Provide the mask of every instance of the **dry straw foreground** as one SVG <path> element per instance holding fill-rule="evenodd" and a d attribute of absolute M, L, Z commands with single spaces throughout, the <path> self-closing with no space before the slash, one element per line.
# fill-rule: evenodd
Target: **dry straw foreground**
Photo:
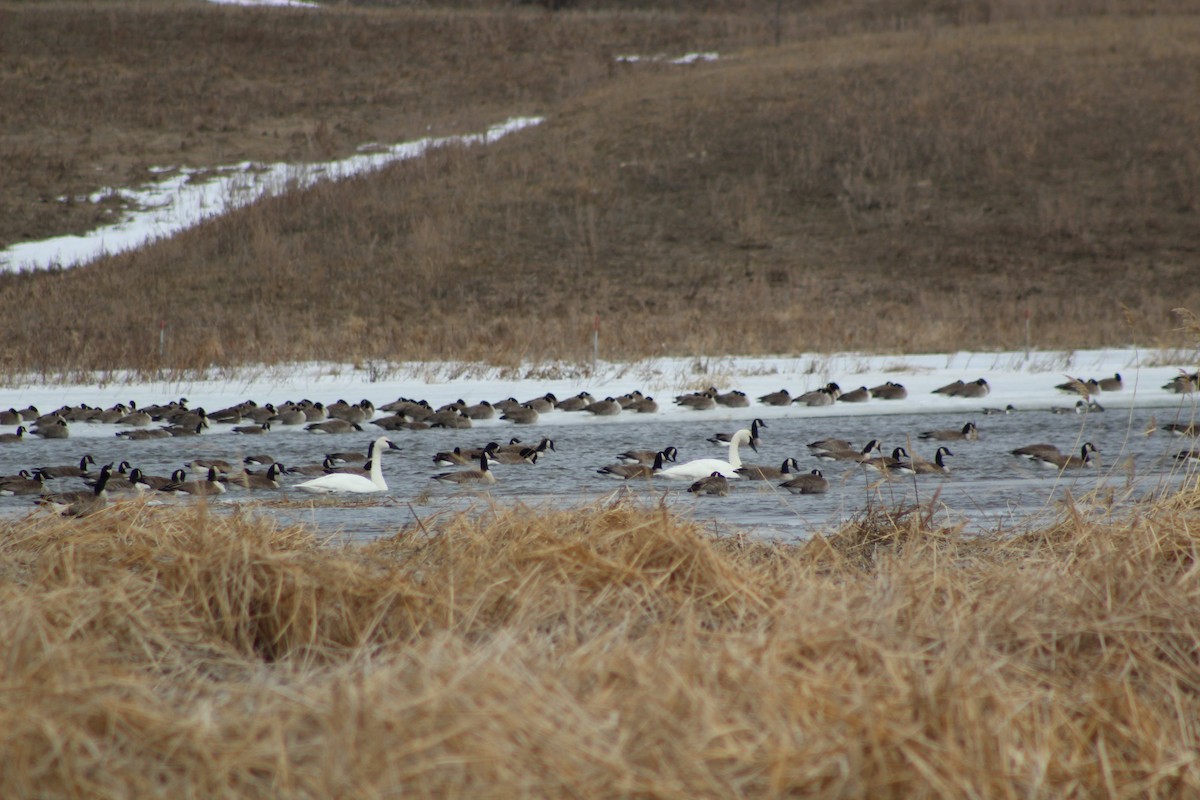
<path fill-rule="evenodd" d="M 661 354 L 779 353 L 857 349 L 917 352 L 1022 347 L 1174 346 L 1172 309 L 1200 310 L 1200 138 L 1200 20 L 1195 3 L 1167 0 L 1043 3 L 1009 0 L 971 2 L 727 0 L 713 3 L 578 2 L 561 12 L 495 3 L 341 5 L 314 11 L 129 1 L 0 3 L 0 242 L 85 228 L 112 206 L 61 199 L 147 178 L 150 166 L 330 158 L 364 143 L 473 131 L 513 115 L 543 115 L 546 124 L 483 150 L 455 148 L 363 178 L 287 195 L 136 252 L 60 274 L 0 276 L 0 371 L 190 368 L 307 359 L 587 360 L 593 317 L 603 317 L 602 354 L 615 360 Z M 720 50 L 720 61 L 684 67 L 617 63 L 620 53 L 675 55 L 694 50 Z M 159 321 L 167 324 L 167 345 L 160 359 Z"/>
<path fill-rule="evenodd" d="M 1053 527 L 1005 538 L 966 538 L 915 513 L 877 514 L 795 546 L 710 536 L 658 509 L 617 505 L 566 513 L 520 508 L 424 522 L 362 549 L 331 549 L 306 532 L 255 519 L 124 503 L 70 524 L 39 518 L 6 523 L 0 541 L 0 637 L 6 643 L 0 681 L 0 794 L 6 797 L 620 797 L 663 798 L 796 797 L 1174 797 L 1200 794 L 1200 578 L 1199 488 L 1117 519 L 1085 520 L 1069 511 Z"/>

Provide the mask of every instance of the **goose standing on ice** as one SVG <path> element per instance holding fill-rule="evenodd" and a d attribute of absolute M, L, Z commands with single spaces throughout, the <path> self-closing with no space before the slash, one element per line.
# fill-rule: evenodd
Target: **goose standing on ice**
<path fill-rule="evenodd" d="M 743 465 L 738 452 L 740 445 L 748 444 L 757 451 L 757 447 L 749 429 L 741 429 L 734 434 L 729 443 L 728 460 L 709 458 L 693 460 L 661 471 L 657 474 L 663 478 L 694 481 L 709 477 L 716 471 L 728 479 L 740 477 L 736 470 Z"/>
<path fill-rule="evenodd" d="M 371 461 L 370 477 L 346 473 L 331 473 L 297 484 L 295 488 L 312 493 L 373 493 L 387 491 L 388 487 L 382 473 L 382 454 L 385 449 L 399 449 L 387 436 L 380 436 L 369 446 L 368 455 Z"/>

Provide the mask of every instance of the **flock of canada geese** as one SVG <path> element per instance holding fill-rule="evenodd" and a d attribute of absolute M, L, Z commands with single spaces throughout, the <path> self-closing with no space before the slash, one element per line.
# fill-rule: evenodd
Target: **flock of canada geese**
<path fill-rule="evenodd" d="M 427 401 L 402 398 L 378 407 L 369 401 L 323 403 L 307 401 L 259 405 L 251 400 L 214 412 L 190 408 L 185 399 L 153 406 L 120 403 L 108 408 L 68 406 L 43 415 L 35 408 L 0 410 L 0 426 L 16 426 L 14 431 L 0 434 L 0 445 L 20 444 L 27 435 L 53 439 L 69 438 L 72 424 L 107 423 L 119 427 L 116 436 L 132 440 L 197 436 L 214 424 L 227 425 L 232 433 L 247 437 L 262 436 L 275 429 L 291 428 L 326 435 L 377 430 L 366 452 L 329 452 L 319 464 L 286 467 L 267 454 L 249 455 L 236 464 L 217 459 L 194 459 L 168 476 L 150 475 L 124 461 L 99 467 L 90 453 L 75 464 L 34 467 L 0 478 L 0 495 L 31 495 L 39 505 L 68 516 L 85 516 L 105 507 L 111 493 L 149 491 L 180 495 L 217 495 L 232 487 L 247 490 L 284 489 L 283 477 L 303 478 L 289 488 L 315 494 L 368 494 L 388 491 L 381 466 L 385 452 L 397 448 L 388 435 L 396 431 L 472 427 L 472 420 L 497 419 L 526 427 L 550 412 L 574 412 L 599 416 L 659 411 L 654 399 L 637 391 L 622 396 L 598 399 L 585 392 L 560 400 L 550 393 L 522 402 L 512 398 L 468 404 L 461 400 L 434 409 Z M 677 447 L 628 450 L 595 472 L 618 480 L 657 479 L 688 481 L 688 491 L 698 495 L 728 495 L 732 481 L 777 481 L 780 488 L 799 495 L 826 493 L 830 484 L 820 468 L 804 470 L 793 457 L 776 466 L 745 464 L 740 460 L 743 446 L 757 451 L 766 422 L 755 418 L 748 428 L 714 435 L 708 442 L 728 448 L 726 458 L 701 458 L 679 463 Z M 843 439 L 824 439 L 807 444 L 810 454 L 819 461 L 856 464 L 884 475 L 949 474 L 952 443 L 978 439 L 980 432 L 973 421 L 956 428 L 922 432 L 917 438 L 937 446 L 931 461 L 897 447 L 886 455 L 877 439 L 858 447 Z M 464 485 L 495 484 L 495 465 L 535 464 L 556 449 L 553 440 L 545 437 L 533 444 L 514 437 L 506 444 L 491 442 L 481 447 L 459 447 L 433 454 L 434 481 Z M 844 391 L 832 382 L 816 390 L 795 395 L 784 389 L 755 398 L 762 406 L 816 406 L 907 398 L 906 387 L 894 382 Z M 1100 450 L 1087 441 L 1077 453 L 1064 453 L 1050 443 L 1036 443 L 1011 450 L 1012 455 L 1058 471 L 1093 467 Z M 1124 389 L 1120 374 L 1101 379 L 1070 378 L 1055 388 L 1079 398 L 1074 405 L 1050 409 L 1057 413 L 1092 413 L 1104 410 L 1097 397 Z M 674 405 L 693 410 L 751 407 L 752 399 L 739 390 L 723 392 L 713 388 L 675 396 Z M 979 399 L 991 392 L 986 379 L 954 382 L 933 390 L 933 394 Z M 1200 373 L 1183 373 L 1162 388 L 1183 395 L 1200 388 Z M 72 478 L 83 480 L 87 487 L 76 491 L 53 491 L 54 482 Z M 1196 423 L 1165 425 L 1164 430 L 1182 436 L 1198 436 Z M 1178 452 L 1176 459 L 1200 461 L 1200 448 Z M 1011 406 L 981 409 L 983 414 L 1008 414 L 1017 410 Z M 204 477 L 188 479 L 187 468 Z"/>

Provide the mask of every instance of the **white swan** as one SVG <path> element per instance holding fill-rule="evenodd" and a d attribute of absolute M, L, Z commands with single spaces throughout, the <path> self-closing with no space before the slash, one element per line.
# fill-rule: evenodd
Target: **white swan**
<path fill-rule="evenodd" d="M 657 472 L 657 476 L 671 479 L 695 481 L 710 476 L 716 471 L 728 479 L 734 479 L 742 477 L 735 471 L 743 465 L 739 455 L 739 445 L 748 444 L 757 451 L 750 429 L 743 429 L 734 433 L 729 443 L 729 451 L 728 460 L 709 458 L 694 460 Z"/>
<path fill-rule="evenodd" d="M 370 477 L 347 473 L 331 473 L 297 484 L 296 489 L 312 493 L 371 493 L 387 491 L 388 487 L 383 477 L 381 463 L 384 448 L 398 449 L 387 436 L 380 436 L 369 446 L 368 457 L 371 461 Z"/>

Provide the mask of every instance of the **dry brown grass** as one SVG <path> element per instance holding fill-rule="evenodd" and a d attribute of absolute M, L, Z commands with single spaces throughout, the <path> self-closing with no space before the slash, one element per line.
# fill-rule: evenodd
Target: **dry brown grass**
<path fill-rule="evenodd" d="M 0 240 L 47 216 L 19 193 L 41 181 L 43 202 L 67 185 L 90 189 L 100 177 L 130 178 L 154 162 L 220 163 L 247 157 L 316 159 L 347 152 L 360 141 L 473 130 L 513 114 L 544 114 L 548 122 L 487 149 L 451 148 L 370 176 L 270 200 L 167 241 L 63 274 L 0 277 L 4 371 L 192 367 L 312 359 L 588 360 L 592 316 L 603 316 L 602 354 L 617 359 L 659 354 L 766 353 L 855 349 L 900 351 L 1125 345 L 1192 346 L 1186 337 L 1167 335 L 1174 308 L 1200 309 L 1195 243 L 1200 237 L 1200 22 L 1191 3 L 1014 3 L 820 3 L 785 16 L 783 46 L 773 48 L 773 3 L 709 5 L 714 11 L 587 9 L 556 13 L 495 7 L 425 10 L 339 7 L 316 14 L 148 4 L 4 6 L 0 103 L 13 118 L 0 140 L 18 159 L 0 159 L 9 213 L 0 215 Z M 614 64 L 615 53 L 721 49 L 722 61 L 686 68 Z M 167 357 L 159 361 L 158 321 L 168 323 Z"/>
<path fill-rule="evenodd" d="M 124 504 L 68 524 L 42 518 L 6 523 L 0 543 L 0 631 L 6 644 L 0 678 L 0 788 L 5 796 L 381 796 L 772 797 L 795 796 L 1168 797 L 1200 792 L 1197 721 L 1200 717 L 1200 591 L 1196 511 L 1200 498 L 1195 488 L 1117 520 L 1068 515 L 1052 527 L 1005 538 L 966 538 L 918 514 L 878 515 L 802 545 L 768 544 L 737 537 L 716 539 L 658 509 L 619 505 L 565 512 L 515 508 L 423 522 L 360 550 L 325 548 L 309 533 L 243 517 Z"/>

